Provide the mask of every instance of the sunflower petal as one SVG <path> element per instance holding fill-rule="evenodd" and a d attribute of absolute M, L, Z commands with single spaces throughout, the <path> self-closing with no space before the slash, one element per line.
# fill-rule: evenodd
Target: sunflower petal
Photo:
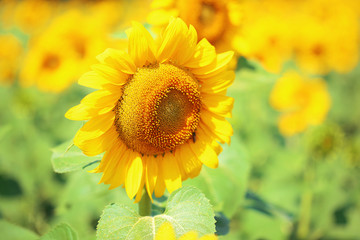
<path fill-rule="evenodd" d="M 148 157 L 145 157 L 146 163 L 145 167 L 146 169 L 146 173 L 145 171 L 146 177 L 146 187 L 148 194 L 152 200 L 152 193 L 153 193 L 157 178 L 158 172 L 158 167 L 156 161 L 156 159 L 152 156 Z"/>
<path fill-rule="evenodd" d="M 184 66 L 190 68 L 197 68 L 206 66 L 212 63 L 213 63 L 216 58 L 216 54 L 215 47 L 208 42 L 204 37 L 197 45 L 195 49 L 195 51 L 193 57 L 188 60 L 188 62 L 184 63 Z"/>
<path fill-rule="evenodd" d="M 96 138 L 87 140 L 79 143 L 78 147 L 80 148 L 85 155 L 90 156 L 95 156 L 109 149 L 112 145 L 117 139 L 118 138 L 118 134 L 114 126 L 113 125 L 108 131 Z"/>
<path fill-rule="evenodd" d="M 171 17 L 178 16 L 179 12 L 177 9 L 157 9 L 155 10 L 154 10 L 149 13 L 147 18 L 149 23 L 153 25 L 154 26 L 159 26 L 166 25 Z"/>
<path fill-rule="evenodd" d="M 87 72 L 80 77 L 78 81 L 78 84 L 83 86 L 96 89 L 100 89 L 104 87 L 103 86 L 110 83 L 109 81 L 108 81 L 102 76 L 95 71 L 90 71 L 88 72 Z"/>
<path fill-rule="evenodd" d="M 80 128 L 74 138 L 74 144 L 77 146 L 82 146 L 84 141 L 98 137 L 106 132 L 113 124 L 115 116 L 112 112 L 110 112 L 105 114 L 97 116 L 93 118 L 86 123 L 84 125 L 82 128 Z"/>
<path fill-rule="evenodd" d="M 168 189 L 169 193 L 171 193 L 175 190 L 182 187 L 181 186 L 182 184 L 180 171 L 176 160 L 173 154 L 171 153 L 167 153 L 164 158 L 161 165 L 162 170 L 162 174 L 165 182 L 166 188 Z"/>
<path fill-rule="evenodd" d="M 214 76 L 219 73 L 225 70 L 228 66 L 228 64 L 231 60 L 233 58 L 234 52 L 230 51 L 223 53 L 217 55 L 216 59 L 210 64 L 206 66 L 192 69 L 192 73 L 198 78 L 202 79 L 203 78 L 208 78 Z"/>
<path fill-rule="evenodd" d="M 178 240 L 198 240 L 198 233 L 195 231 L 191 231 L 189 232 L 188 232 L 180 237 Z"/>
<path fill-rule="evenodd" d="M 186 38 L 188 30 L 188 29 L 185 23 L 179 18 L 172 18 L 169 24 L 166 28 L 163 35 L 161 44 L 158 50 L 156 60 L 157 58 L 158 62 L 162 63 L 170 59 L 175 60 L 173 57 L 178 49 L 185 49 L 182 47 L 187 46 L 186 44 L 188 40 Z"/>
<path fill-rule="evenodd" d="M 138 191 L 140 186 L 143 174 L 143 163 L 141 157 L 139 153 L 133 152 L 134 153 L 130 154 L 130 159 L 127 168 L 127 174 L 125 180 L 125 187 L 127 194 L 130 199 L 134 198 L 134 197 Z"/>
<path fill-rule="evenodd" d="M 211 168 L 217 168 L 218 166 L 218 156 L 217 154 L 212 147 L 211 141 L 208 140 L 202 129 L 198 128 L 197 131 L 197 141 L 193 144 L 189 145 L 192 151 L 203 164 Z"/>
<path fill-rule="evenodd" d="M 227 122 L 225 118 L 221 117 L 218 116 L 214 114 L 203 108 L 202 110 L 201 117 L 201 122 L 202 122 L 207 126 L 208 130 L 215 134 L 221 142 L 225 142 L 229 144 L 230 144 L 230 136 L 234 135 L 233 134 L 233 130 L 232 127 L 229 122 Z"/>
<path fill-rule="evenodd" d="M 65 117 L 71 120 L 78 120 L 76 121 L 84 120 L 88 120 L 95 116 L 104 114 L 112 110 L 113 108 L 113 106 L 111 106 L 103 108 L 93 108 L 93 107 L 82 104 L 80 104 L 73 107 L 66 112 Z"/>
<path fill-rule="evenodd" d="M 161 197 L 164 193 L 166 188 L 162 173 L 161 169 L 159 172 L 158 170 L 158 176 L 157 178 L 155 187 L 154 192 L 156 197 Z M 159 165 L 159 163 L 161 164 L 163 160 L 163 157 L 159 155 L 155 159 Z"/>
<path fill-rule="evenodd" d="M 130 57 L 126 52 L 115 49 L 109 48 L 102 53 L 96 57 L 100 63 L 105 64 L 107 64 L 113 68 L 119 70 L 124 73 L 129 74 L 134 74 L 136 71 L 136 66 Z"/>
<path fill-rule="evenodd" d="M 176 237 L 175 232 L 170 222 L 164 222 L 159 228 L 155 236 L 155 240 L 176 240 Z"/>
<path fill-rule="evenodd" d="M 153 39 L 149 32 L 146 30 L 144 26 L 139 23 L 133 21 L 131 30 L 129 32 L 129 45 L 128 49 L 130 57 L 132 58 L 136 66 L 141 67 L 147 62 L 151 63 L 155 63 L 154 48 L 154 43 L 155 44 Z"/>
<path fill-rule="evenodd" d="M 203 102 L 205 108 L 211 112 L 223 117 L 231 118 L 231 114 L 232 108 L 233 110 L 234 99 L 230 97 L 222 95 L 210 94 L 202 94 L 202 104 Z"/>
<path fill-rule="evenodd" d="M 135 200 L 134 203 L 138 203 L 141 200 L 143 191 L 144 190 L 145 178 L 144 174 L 143 173 L 140 185 L 137 193 L 136 194 Z M 144 166 L 144 162 L 142 158 L 143 164 Z"/>
<path fill-rule="evenodd" d="M 233 83 L 235 79 L 235 75 L 234 71 L 226 71 L 210 78 L 204 79 L 201 80 L 201 92 L 210 93 L 221 93 L 226 92 L 227 88 Z"/>
<path fill-rule="evenodd" d="M 197 33 L 195 29 L 191 24 L 189 28 L 185 34 L 183 41 L 180 42 L 177 50 L 174 54 L 172 58 L 176 63 L 180 65 L 184 65 L 184 63 L 189 61 L 189 59 L 193 57 L 197 44 Z"/>
<path fill-rule="evenodd" d="M 115 107 L 115 103 L 117 102 L 120 97 L 121 93 L 114 92 L 107 90 L 102 89 L 93 92 L 84 97 L 81 101 L 81 104 L 94 107 L 108 107 L 112 106 Z"/>
<path fill-rule="evenodd" d="M 188 141 L 188 144 L 184 144 L 177 149 L 176 152 L 175 156 L 177 159 L 180 166 L 182 167 L 186 174 L 186 178 L 188 177 L 193 178 L 197 176 L 200 172 L 202 165 L 202 163 L 192 151 L 190 147 L 190 143 Z"/>
<path fill-rule="evenodd" d="M 103 64 L 93 64 L 90 68 L 103 78 L 107 80 L 112 84 L 117 85 L 124 85 L 128 80 L 130 76 L 130 75 L 123 72 L 117 70 L 107 65 Z"/>
<path fill-rule="evenodd" d="M 130 156 L 133 152 L 126 147 L 125 146 L 125 150 L 121 151 L 122 150 L 118 150 L 118 152 L 116 156 L 114 156 L 113 161 L 115 165 L 110 166 L 104 171 L 104 183 L 111 184 L 109 188 L 109 189 L 113 189 L 125 183 L 125 180 L 127 172 L 127 166 L 130 159 Z M 108 177 L 106 176 L 105 175 L 108 175 Z"/>

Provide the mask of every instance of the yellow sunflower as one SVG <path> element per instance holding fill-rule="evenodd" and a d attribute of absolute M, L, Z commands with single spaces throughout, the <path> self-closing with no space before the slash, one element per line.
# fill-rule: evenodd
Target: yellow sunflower
<path fill-rule="evenodd" d="M 88 70 L 89 65 L 93 64 L 95 56 L 102 52 L 109 42 L 107 34 L 98 20 L 84 14 L 80 11 L 75 9 L 71 9 L 56 17 L 47 29 L 39 36 L 30 42 L 28 54 L 25 58 L 23 67 L 20 76 L 20 81 L 23 86 L 37 85 L 42 91 L 61 92 L 67 88 L 79 78 L 84 71 Z"/>
<path fill-rule="evenodd" d="M 200 238 L 198 238 L 198 236 L 197 232 L 193 231 L 191 231 L 183 235 L 179 238 L 176 238 L 175 232 L 172 225 L 168 222 L 166 222 L 161 225 L 156 233 L 155 238 L 155 240 L 174 240 L 178 239 L 179 240 L 217 240 L 218 238 L 213 234 L 211 234 L 205 235 Z"/>
<path fill-rule="evenodd" d="M 12 34 L 0 34 L 0 44 L 1 42 L 0 49 L 0 85 L 8 85 L 14 82 L 20 64 L 23 51 L 23 48 L 20 41 Z"/>
<path fill-rule="evenodd" d="M 129 38 L 128 52 L 112 49 L 108 49 L 97 57 L 100 63 L 92 66 L 92 71 L 85 73 L 79 80 L 79 84 L 99 90 L 89 94 L 79 104 L 68 111 L 65 116 L 72 120 L 89 120 L 76 134 L 74 142 L 86 155 L 91 156 L 105 152 L 100 165 L 91 172 L 103 173 L 100 183 L 110 184 L 110 190 L 123 184 L 129 197 L 132 198 L 137 195 L 136 201 L 140 200 L 142 190 L 145 184 L 149 197 L 154 192 L 157 197 L 162 196 L 166 188 L 171 192 L 181 187 L 183 180 L 197 176 L 203 164 L 214 169 L 218 166 L 218 155 L 222 149 L 219 143 L 230 143 L 230 137 L 233 133 L 232 127 L 225 118 L 230 117 L 234 99 L 226 96 L 227 89 L 232 83 L 235 76 L 233 71 L 227 71 L 227 65 L 233 57 L 233 52 L 216 54 L 214 47 L 205 39 L 198 42 L 196 31 L 192 25 L 188 26 L 178 18 L 170 21 L 160 38 L 156 42 L 141 24 L 135 22 L 127 33 Z"/>
<path fill-rule="evenodd" d="M 330 108 L 331 101 L 330 96 L 327 90 L 326 82 L 320 78 L 309 78 L 301 75 L 294 71 L 288 71 L 276 83 L 270 97 L 270 104 L 277 110 L 284 112 L 284 113 L 279 120 L 279 127 L 282 134 L 286 136 L 290 136 L 303 131 L 310 125 L 318 125 L 323 122 Z"/>
<path fill-rule="evenodd" d="M 205 38 L 213 45 L 216 47 L 217 51 L 232 50 L 232 42 L 236 32 L 242 21 L 242 13 L 239 1 L 233 0 L 196 0 L 189 2 L 189 0 L 154 0 L 151 5 L 153 11 L 149 14 L 148 19 L 149 23 L 153 25 L 155 29 L 166 25 L 170 17 L 179 17 L 189 24 L 193 25 L 197 31 L 200 39 Z"/>

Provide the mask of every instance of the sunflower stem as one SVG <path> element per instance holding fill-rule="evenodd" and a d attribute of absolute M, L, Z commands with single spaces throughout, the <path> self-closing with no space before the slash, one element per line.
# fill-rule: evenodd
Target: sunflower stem
<path fill-rule="evenodd" d="M 142 198 L 139 203 L 139 215 L 144 216 L 151 216 L 151 208 L 152 204 L 151 200 L 146 191 L 144 191 Z"/>

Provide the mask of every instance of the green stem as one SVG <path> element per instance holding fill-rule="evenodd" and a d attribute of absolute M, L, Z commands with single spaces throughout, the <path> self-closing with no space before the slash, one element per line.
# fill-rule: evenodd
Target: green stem
<path fill-rule="evenodd" d="M 312 185 L 314 184 L 315 176 L 315 169 L 316 163 L 315 165 L 313 158 L 308 161 L 307 167 L 305 170 L 304 179 L 304 183 L 305 187 L 301 198 L 300 213 L 299 220 L 299 224 L 298 228 L 297 235 L 299 239 L 305 239 L 308 237 L 311 218 L 311 212 L 313 197 Z"/>
<path fill-rule="evenodd" d="M 146 191 L 144 191 L 142 198 L 139 203 L 139 214 L 142 216 L 151 216 L 151 207 L 152 203 L 151 200 Z"/>

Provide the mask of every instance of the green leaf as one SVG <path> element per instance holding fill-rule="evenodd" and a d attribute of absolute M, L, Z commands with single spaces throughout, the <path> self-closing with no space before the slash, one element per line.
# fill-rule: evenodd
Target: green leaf
<path fill-rule="evenodd" d="M 64 223 L 57 225 L 56 227 L 46 234 L 41 237 L 40 240 L 77 240 L 78 238 L 76 232 L 68 225 Z"/>
<path fill-rule="evenodd" d="M 10 125 L 6 125 L 1 127 L 0 128 L 0 139 L 1 139 L 11 130 L 11 126 Z"/>
<path fill-rule="evenodd" d="M 98 239 L 135 240 L 153 240 L 158 229 L 164 222 L 170 222 L 174 228 L 177 236 L 178 237 L 189 231 L 194 230 L 201 236 L 207 234 L 211 234 L 215 232 L 215 224 L 214 213 L 208 199 L 201 193 L 199 189 L 192 187 L 184 187 L 177 190 L 170 195 L 165 211 L 163 214 L 152 217 L 142 217 L 133 209 L 124 205 L 113 204 L 109 205 L 105 208 L 98 225 L 97 237 Z"/>
<path fill-rule="evenodd" d="M 29 230 L 23 228 L 10 223 L 4 220 L 0 220 L 0 227 L 1 239 L 21 240 L 25 240 L 23 239 L 29 240 L 38 239 L 38 235 Z"/>
<path fill-rule="evenodd" d="M 243 200 L 247 186 L 247 181 L 249 173 L 249 165 L 244 148 L 242 144 L 237 136 L 233 136 L 232 139 L 231 146 L 224 146 L 224 150 L 219 156 L 219 167 L 216 169 L 211 169 L 204 166 L 199 176 L 184 182 L 184 185 L 190 186 L 194 186 L 201 189 L 214 207 L 215 211 L 222 212 L 230 219 Z"/>
<path fill-rule="evenodd" d="M 52 149 L 53 155 L 52 153 L 51 161 L 55 172 L 60 173 L 70 172 L 73 171 L 80 170 L 85 167 L 86 167 L 99 160 L 103 157 L 101 155 L 90 157 L 83 154 L 82 151 L 71 142 L 66 142 Z"/>

